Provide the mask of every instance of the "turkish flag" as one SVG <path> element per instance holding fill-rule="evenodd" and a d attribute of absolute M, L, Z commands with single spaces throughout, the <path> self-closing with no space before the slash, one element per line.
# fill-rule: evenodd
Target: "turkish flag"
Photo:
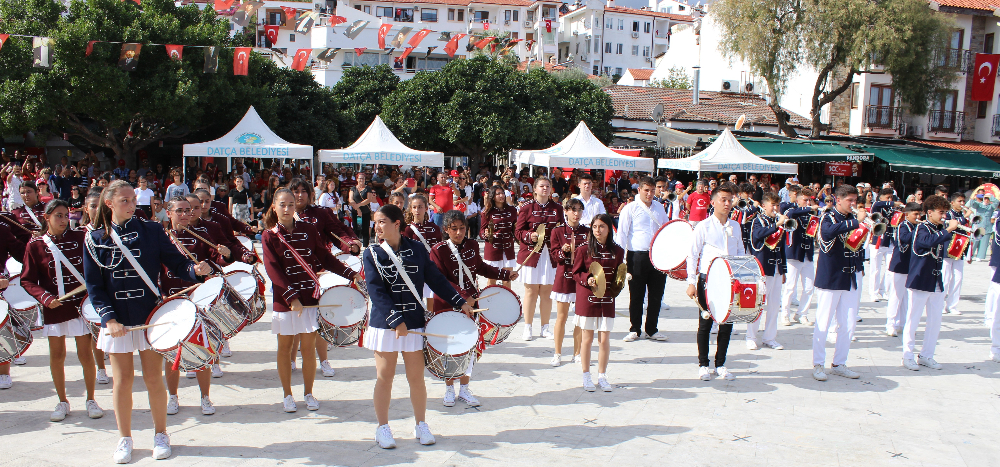
<path fill-rule="evenodd" d="M 92 40 L 87 43 L 85 55 L 90 56 L 91 55 L 93 51 L 93 47 L 95 43 L 100 42 L 98 41 Z M 2 46 L 2 42 L 6 42 L 6 36 L 5 38 L 4 36 L 2 41 L 0 41 L 0 46 Z"/>
<path fill-rule="evenodd" d="M 287 26 L 289 18 L 293 25 L 297 17 L 297 9 L 289 7 L 282 6 L 281 8 L 285 14 L 286 18 L 285 23 Z"/>
<path fill-rule="evenodd" d="M 452 59 L 457 51 L 458 45 L 459 40 L 466 36 L 466 34 L 460 33 L 451 37 L 447 43 L 444 47 L 445 51 Z"/>
<path fill-rule="evenodd" d="M 545 19 L 545 24 L 547 34 L 552 32 L 552 20 L 550 19 Z"/>
<path fill-rule="evenodd" d="M 268 40 L 271 42 L 272 46 L 276 44 L 279 36 L 279 25 L 266 25 L 265 28 L 265 34 Z"/>
<path fill-rule="evenodd" d="M 329 22 L 331 26 L 339 25 L 340 24 L 348 22 L 346 17 L 334 15 L 330 17 Z"/>
<path fill-rule="evenodd" d="M 246 76 L 248 73 L 249 54 L 251 53 L 251 47 L 237 47 L 234 51 L 233 73 L 237 76 Z"/>
<path fill-rule="evenodd" d="M 734 285 L 734 289 L 740 294 L 739 301 L 739 306 L 742 308 L 756 308 L 757 294 L 757 284 L 743 284 L 738 282 Z"/>
<path fill-rule="evenodd" d="M 993 96 L 997 73 L 997 68 L 1000 63 L 1000 54 L 988 54 L 976 53 L 974 75 L 972 82 L 971 100 L 976 101 L 989 101 L 993 100 Z"/>
<path fill-rule="evenodd" d="M 417 47 L 422 40 L 432 31 L 428 29 L 422 29 L 415 34 L 408 42 L 409 45 L 413 47 Z"/>
<path fill-rule="evenodd" d="M 481 49 L 482 49 L 487 45 L 496 39 L 494 38 L 496 37 L 487 37 L 477 42 L 476 41 L 475 47 Z"/>
<path fill-rule="evenodd" d="M 217 12 L 227 10 L 231 7 L 235 0 L 215 0 L 214 7 Z"/>
<path fill-rule="evenodd" d="M 402 63 L 406 58 L 414 49 L 414 47 L 408 47 L 401 56 L 396 59 L 396 61 Z"/>
<path fill-rule="evenodd" d="M 182 61 L 183 49 L 184 45 L 175 45 L 169 44 L 165 46 L 168 56 L 171 60 L 178 61 Z"/>
<path fill-rule="evenodd" d="M 0 34 L 0 50 L 7 41 L 9 37 L 9 34 Z M 89 54 L 90 53 L 86 54 L 89 55 Z"/>
<path fill-rule="evenodd" d="M 364 47 L 359 47 L 354 49 L 356 53 L 357 56 L 360 56 L 365 52 L 366 48 Z"/>
<path fill-rule="evenodd" d="M 298 71 L 303 71 L 308 62 L 311 55 L 312 50 L 310 47 L 305 49 L 298 49 L 293 59 L 292 63 L 291 68 Z"/>
<path fill-rule="evenodd" d="M 485 20 L 481 23 L 483 23 L 484 30 L 488 31 L 490 26 L 490 24 L 488 20 Z"/>
<path fill-rule="evenodd" d="M 379 29 L 377 39 L 380 50 L 385 48 L 385 39 L 389 31 L 392 27 L 392 24 L 382 24 Z"/>

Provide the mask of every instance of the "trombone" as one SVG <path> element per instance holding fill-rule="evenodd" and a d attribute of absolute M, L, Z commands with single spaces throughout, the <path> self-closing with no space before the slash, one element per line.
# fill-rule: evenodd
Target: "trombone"
<path fill-rule="evenodd" d="M 958 230 L 974 238 L 978 238 L 982 237 L 986 233 L 984 228 L 980 227 L 967 227 L 962 225 L 958 225 L 956 230 Z"/>
<path fill-rule="evenodd" d="M 798 223 L 796 219 L 791 218 L 787 218 L 784 222 L 780 224 L 780 227 L 786 231 L 795 231 L 798 227 Z"/>
<path fill-rule="evenodd" d="M 870 238 L 877 238 L 883 236 L 887 230 L 888 226 L 883 215 L 878 212 L 873 212 L 864 219 L 863 224 L 870 230 L 871 234 Z M 860 210 L 855 208 L 855 215 L 857 215 Z"/>

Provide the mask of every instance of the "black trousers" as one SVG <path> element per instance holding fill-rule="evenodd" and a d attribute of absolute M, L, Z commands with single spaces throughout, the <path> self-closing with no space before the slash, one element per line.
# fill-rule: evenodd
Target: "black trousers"
<path fill-rule="evenodd" d="M 709 366 L 709 360 L 708 355 L 710 339 L 710 332 L 714 322 L 712 318 L 705 319 L 701 316 L 699 310 L 699 324 L 697 334 L 697 339 L 699 366 L 705 367 Z M 727 352 L 733 327 L 733 323 L 719 325 L 719 330 L 717 340 L 717 346 L 715 358 L 715 367 L 725 366 Z"/>
<path fill-rule="evenodd" d="M 361 219 L 361 225 L 357 226 L 356 231 L 363 245 L 367 246 L 370 242 L 371 232 L 371 211 L 369 210 L 363 209 L 359 211 Z"/>
<path fill-rule="evenodd" d="M 480 220 L 479 216 L 474 216 L 470 218 L 467 218 L 468 222 L 468 238 L 474 239 L 478 239 L 480 230 Z"/>
<path fill-rule="evenodd" d="M 648 251 L 628 251 L 626 255 L 627 269 L 631 276 L 629 283 L 630 297 L 629 310 L 631 327 L 630 332 L 640 333 L 645 331 L 648 336 L 657 333 L 657 325 L 666 279 L 666 274 L 654 268 L 651 263 Z M 643 330 L 643 300 L 648 290 L 648 296 L 645 326 Z"/>

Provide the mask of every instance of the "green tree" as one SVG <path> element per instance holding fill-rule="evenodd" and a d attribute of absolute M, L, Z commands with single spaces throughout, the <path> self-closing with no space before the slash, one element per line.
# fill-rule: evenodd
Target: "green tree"
<path fill-rule="evenodd" d="M 692 86 L 690 78 L 683 67 L 679 66 L 673 66 L 668 71 L 668 76 L 661 80 L 652 80 L 654 81 L 650 84 L 655 87 L 670 89 L 691 89 Z"/>
<path fill-rule="evenodd" d="M 333 86 L 332 90 L 345 111 L 357 124 L 350 128 L 349 139 L 355 139 L 360 136 L 377 115 L 381 113 L 383 100 L 395 91 L 401 80 L 387 64 L 373 67 L 369 66 L 353 66 L 344 71 L 342 78 Z"/>

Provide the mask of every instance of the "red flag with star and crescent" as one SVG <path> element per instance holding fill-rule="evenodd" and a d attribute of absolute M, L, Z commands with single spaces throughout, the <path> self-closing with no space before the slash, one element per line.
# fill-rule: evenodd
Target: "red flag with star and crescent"
<path fill-rule="evenodd" d="M 346 17 L 333 15 L 334 16 L 330 16 L 329 21 L 330 26 L 334 26 L 348 22 Z"/>
<path fill-rule="evenodd" d="M 214 0 L 214 7 L 217 12 L 227 10 L 231 7 L 235 0 Z"/>
<path fill-rule="evenodd" d="M 281 26 L 275 25 L 266 25 L 265 28 L 265 34 L 267 38 L 271 43 L 272 45 L 277 43 L 279 35 L 279 27 Z"/>
<path fill-rule="evenodd" d="M 251 53 L 251 47 L 237 47 L 234 51 L 234 60 L 233 67 L 234 75 L 241 76 L 246 76 L 248 73 L 249 54 Z"/>
<path fill-rule="evenodd" d="M 466 36 L 467 34 L 460 33 L 451 37 L 450 39 L 444 47 L 444 51 L 450 56 L 448 57 L 454 57 L 458 47 L 458 41 Z"/>
<path fill-rule="evenodd" d="M 392 27 L 392 24 L 387 23 L 383 24 L 379 27 L 377 38 L 378 44 L 380 49 L 385 49 L 385 39 L 389 31 Z"/>
<path fill-rule="evenodd" d="M 1000 63 L 1000 54 L 987 54 L 977 53 L 975 60 L 974 76 L 972 83 L 971 99 L 974 101 L 989 101 L 993 100 L 994 91 L 997 74 L 997 68 Z"/>
<path fill-rule="evenodd" d="M 9 37 L 9 34 L 0 34 L 0 50 L 7 41 Z"/>
<path fill-rule="evenodd" d="M 88 56 L 92 55 L 94 44 L 100 41 L 92 40 L 90 41 L 89 41 L 86 47 L 85 55 Z"/>
<path fill-rule="evenodd" d="M 755 308 L 756 304 L 757 284 L 743 284 L 737 282 L 735 286 L 740 294 L 739 305 L 742 308 Z"/>
<path fill-rule="evenodd" d="M 304 49 L 298 49 L 293 59 L 292 63 L 291 68 L 298 71 L 303 71 L 308 62 L 311 55 L 312 49 L 310 48 L 306 48 Z"/>
<path fill-rule="evenodd" d="M 361 57 L 366 50 L 366 47 L 359 47 L 354 49 L 356 53 L 357 56 Z"/>
<path fill-rule="evenodd" d="M 497 38 L 493 37 L 487 37 L 483 39 L 482 39 L 475 43 L 475 47 L 481 49 L 482 49 L 487 45 L 494 41 Z"/>
<path fill-rule="evenodd" d="M 286 25 L 289 19 L 293 25 L 297 17 L 297 10 L 298 9 L 284 6 L 279 7 L 282 9 L 286 16 Z"/>
<path fill-rule="evenodd" d="M 165 46 L 168 56 L 171 60 L 178 61 L 182 61 L 183 51 L 183 45 L 177 45 L 169 44 Z"/>
<path fill-rule="evenodd" d="M 417 47 L 420 43 L 432 30 L 426 29 L 422 29 L 416 33 L 408 42 L 409 45 L 413 47 Z"/>

